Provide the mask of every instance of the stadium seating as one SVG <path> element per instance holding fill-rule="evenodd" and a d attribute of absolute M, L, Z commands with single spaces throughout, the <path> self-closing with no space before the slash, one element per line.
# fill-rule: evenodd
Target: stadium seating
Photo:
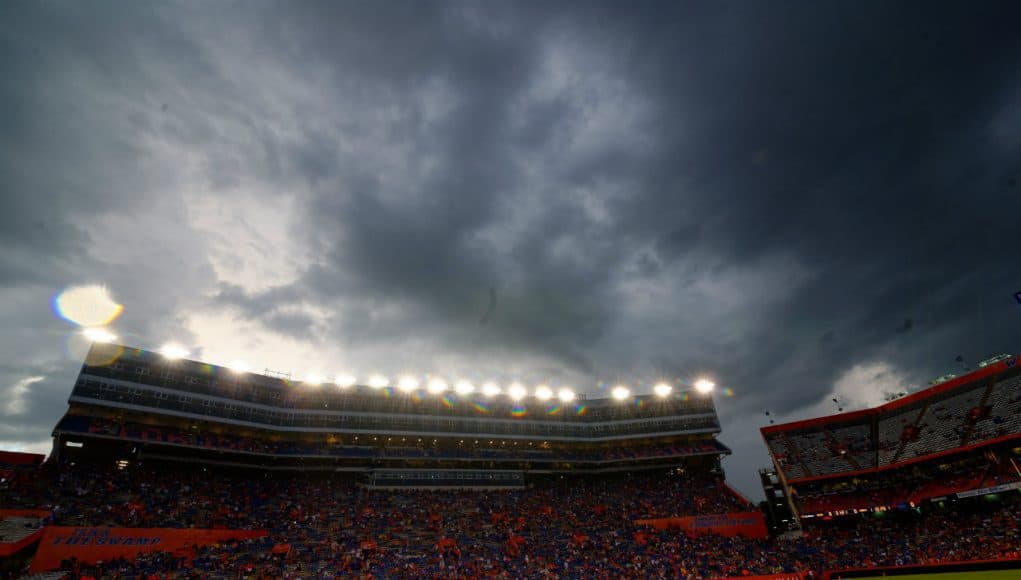
<path fill-rule="evenodd" d="M 917 513 L 890 512 L 885 518 L 861 518 L 834 526 L 811 526 L 802 538 L 782 541 L 700 536 L 636 526 L 636 519 L 683 514 L 717 514 L 753 509 L 728 490 L 716 476 L 667 473 L 555 478 L 523 489 L 492 491 L 370 490 L 341 475 L 269 475 L 251 472 L 220 473 L 199 468 L 148 466 L 121 471 L 80 464 L 51 470 L 31 483 L 22 482 L 3 496 L 5 505 L 53 509 L 57 524 L 153 527 L 216 527 L 269 530 L 269 537 L 198 548 L 189 554 L 152 553 L 133 560 L 90 565 L 68 562 L 71 578 L 164 574 L 174 577 L 244 573 L 244 577 L 410 577 L 554 576 L 567 577 L 713 577 L 867 566 L 1016 556 L 1021 507 L 1016 493 L 996 505 L 978 501 L 976 511 Z"/>
<path fill-rule="evenodd" d="M 854 418 L 838 416 L 791 424 L 766 427 L 762 430 L 768 449 L 789 482 L 848 474 L 878 468 L 887 468 L 991 441 L 1021 434 L 1021 376 L 1014 375 L 1013 367 L 1003 367 L 1008 373 L 934 388 L 917 394 L 903 401 L 895 401 L 874 409 L 858 412 Z"/>

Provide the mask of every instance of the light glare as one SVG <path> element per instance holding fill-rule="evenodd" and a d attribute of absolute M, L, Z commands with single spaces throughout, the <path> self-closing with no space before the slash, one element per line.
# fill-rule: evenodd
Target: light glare
<path fill-rule="evenodd" d="M 527 393 L 526 389 L 522 385 L 518 383 L 513 383 L 508 389 L 508 394 L 512 400 L 518 401 L 525 397 Z"/>
<path fill-rule="evenodd" d="M 308 374 L 305 378 L 303 382 L 308 385 L 317 386 L 321 384 L 323 380 L 322 376 L 319 374 L 314 372 Z"/>
<path fill-rule="evenodd" d="M 179 359 L 188 356 L 189 352 L 188 350 L 176 343 L 167 343 L 159 351 L 166 359 Z"/>
<path fill-rule="evenodd" d="M 611 394 L 613 398 L 619 401 L 628 398 L 630 395 L 630 390 L 626 387 L 622 385 L 612 388 Z"/>
<path fill-rule="evenodd" d="M 357 379 L 353 375 L 347 374 L 340 374 L 335 377 L 335 383 L 338 387 L 343 388 L 348 388 L 352 386 L 356 383 Z"/>
<path fill-rule="evenodd" d="M 103 328 L 95 327 L 90 328 L 86 328 L 82 334 L 92 342 L 99 343 L 110 343 L 117 339 L 117 336 Z"/>
<path fill-rule="evenodd" d="M 482 387 L 482 392 L 486 397 L 490 397 L 498 395 L 501 393 L 501 389 L 496 383 L 492 382 L 486 382 Z"/>
<path fill-rule="evenodd" d="M 440 394 L 446 391 L 449 387 L 446 381 L 441 378 L 434 378 L 428 382 L 427 389 L 429 393 L 436 394 Z M 458 383 L 458 387 L 460 387 L 462 383 Z"/>
<path fill-rule="evenodd" d="M 695 383 L 695 387 L 698 392 L 705 394 L 711 392 L 715 387 L 715 383 L 712 381 L 704 378 L 696 381 Z"/>
<path fill-rule="evenodd" d="M 654 386 L 654 390 L 655 394 L 661 397 L 665 397 L 669 395 L 672 391 L 673 387 L 666 383 L 659 383 Z"/>
<path fill-rule="evenodd" d="M 389 386 L 389 380 L 384 376 L 379 374 L 375 374 L 370 377 L 368 383 L 371 388 L 379 389 Z"/>
<path fill-rule="evenodd" d="M 399 379 L 398 386 L 401 391 L 408 392 L 413 391 L 419 387 L 419 381 L 414 377 L 409 375 L 405 375 Z"/>
<path fill-rule="evenodd" d="M 236 360 L 228 363 L 228 368 L 229 368 L 236 373 L 246 373 L 249 369 L 249 367 L 244 361 Z"/>
<path fill-rule="evenodd" d="M 558 398 L 563 402 L 570 402 L 574 400 L 576 395 L 572 389 L 568 388 L 563 388 L 558 391 Z"/>
<path fill-rule="evenodd" d="M 475 389 L 474 385 L 469 381 L 465 380 L 461 380 L 456 383 L 455 388 L 455 392 L 460 395 L 467 395 L 473 393 Z"/>
<path fill-rule="evenodd" d="M 535 396 L 538 400 L 543 401 L 549 400 L 553 396 L 553 392 L 549 387 L 544 385 L 541 385 L 535 388 Z"/>

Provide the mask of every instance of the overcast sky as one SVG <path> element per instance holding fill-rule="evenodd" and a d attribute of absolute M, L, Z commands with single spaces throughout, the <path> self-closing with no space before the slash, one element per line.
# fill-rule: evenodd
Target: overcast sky
<path fill-rule="evenodd" d="M 607 2 L 74 2 L 14 1 L 0 6 L 0 448 L 46 450 L 83 356 L 75 326 L 53 314 L 50 300 L 66 287 L 103 284 L 125 311 L 110 327 L 125 343 L 152 348 L 177 340 L 203 361 L 231 361 L 293 373 L 429 372 L 480 379 L 546 381 L 595 394 L 620 381 L 643 393 L 660 376 L 688 382 L 703 374 L 716 378 L 724 441 L 736 451 L 724 464 L 738 488 L 758 498 L 755 470 L 769 462 L 757 431 L 771 416 L 788 419 L 835 411 L 832 397 L 855 409 L 992 354 L 1021 351 L 1021 266 L 1021 32 L 1016 4 L 987 2 Z"/>

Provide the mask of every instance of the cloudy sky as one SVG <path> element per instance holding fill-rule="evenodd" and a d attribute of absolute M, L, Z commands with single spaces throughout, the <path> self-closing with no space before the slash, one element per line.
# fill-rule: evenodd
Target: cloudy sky
<path fill-rule="evenodd" d="M 769 462 L 756 430 L 768 421 L 834 411 L 833 396 L 850 409 L 881 401 L 884 392 L 903 390 L 991 354 L 1021 350 L 1021 269 L 1017 261 L 1021 202 L 1021 43 L 1016 6 L 992 3 L 794 2 L 607 3 L 583 2 L 18 2 L 0 7 L 0 448 L 46 449 L 82 358 L 82 339 L 51 308 L 52 297 L 71 286 L 103 284 L 125 311 L 110 327 L 128 344 L 151 347 L 178 340 L 199 359 L 293 372 L 427 372 L 500 380 L 549 381 L 594 394 L 619 381 L 645 392 L 658 377 L 689 381 L 705 373 L 733 394 L 716 393 L 726 441 L 736 453 L 724 463 L 739 488 L 757 497 L 755 469 Z"/>

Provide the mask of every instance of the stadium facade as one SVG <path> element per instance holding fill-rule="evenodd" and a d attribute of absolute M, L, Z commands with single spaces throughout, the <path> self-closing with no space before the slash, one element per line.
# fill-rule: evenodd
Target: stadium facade
<path fill-rule="evenodd" d="M 802 519 L 825 518 L 857 512 L 915 507 L 925 501 L 945 501 L 1018 489 L 1021 472 L 1021 371 L 1017 356 L 1001 355 L 984 362 L 978 369 L 961 377 L 945 376 L 932 386 L 874 408 L 761 428 L 774 468 L 763 473 L 764 482 L 771 478 L 780 484 L 766 491 L 768 498 L 777 508 L 783 499 Z"/>
<path fill-rule="evenodd" d="M 430 392 L 424 387 L 403 390 L 387 386 L 310 384 L 188 360 L 168 358 L 156 352 L 110 344 L 92 345 L 69 398 L 69 409 L 54 429 L 54 456 L 101 456 L 126 464 L 140 460 L 184 461 L 276 470 L 352 471 L 365 474 L 368 483 L 383 487 L 409 485 L 512 487 L 523 485 L 526 477 L 541 474 L 592 473 L 678 468 L 700 472 L 720 472 L 720 458 L 731 451 L 716 439 L 721 427 L 711 396 L 694 391 L 636 397 L 588 399 L 580 395 L 569 401 L 528 397 L 516 400 L 504 395 L 488 396 L 482 393 Z"/>

